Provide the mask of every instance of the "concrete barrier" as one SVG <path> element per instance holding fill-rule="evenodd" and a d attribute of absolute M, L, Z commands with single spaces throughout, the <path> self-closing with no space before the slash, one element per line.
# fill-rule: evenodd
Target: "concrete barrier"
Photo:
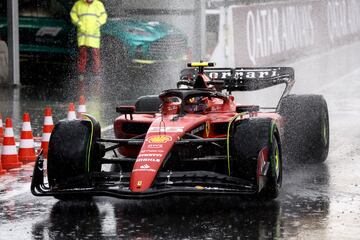
<path fill-rule="evenodd" d="M 5 42 L 0 40 L 0 85 L 3 85 L 8 84 L 8 50 L 7 46 Z"/>

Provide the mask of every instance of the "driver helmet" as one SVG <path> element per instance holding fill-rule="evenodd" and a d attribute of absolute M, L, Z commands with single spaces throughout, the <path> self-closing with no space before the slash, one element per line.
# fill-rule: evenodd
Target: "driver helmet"
<path fill-rule="evenodd" d="M 186 100 L 184 107 L 185 112 L 190 113 L 198 113 L 203 112 L 208 108 L 207 99 L 206 97 L 194 97 Z"/>

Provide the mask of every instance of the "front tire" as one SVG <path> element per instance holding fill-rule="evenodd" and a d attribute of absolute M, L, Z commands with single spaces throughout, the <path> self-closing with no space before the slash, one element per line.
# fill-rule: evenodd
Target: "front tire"
<path fill-rule="evenodd" d="M 283 177 L 282 168 L 283 163 L 282 162 L 281 147 L 279 144 L 278 136 L 277 133 L 273 135 L 272 140 L 270 152 L 270 165 L 269 169 L 267 173 L 267 182 L 263 189 L 262 189 L 260 193 L 260 197 L 263 199 L 268 200 L 274 199 L 279 195 L 282 183 L 282 175 Z"/>
<path fill-rule="evenodd" d="M 257 191 L 260 197 L 267 200 L 276 198 L 278 196 L 282 183 L 282 154 L 279 134 L 275 123 L 270 119 L 254 118 L 240 121 L 234 130 L 231 147 L 232 151 L 231 172 L 232 175 L 249 181 L 257 186 Z M 261 156 L 265 156 L 264 162 L 262 162 Z M 269 154 L 262 155 L 262 154 L 267 152 Z M 266 163 L 268 167 L 265 167 Z"/>
<path fill-rule="evenodd" d="M 47 166 L 49 186 L 55 191 L 58 190 L 79 187 L 86 187 L 90 185 L 89 174 L 93 172 L 99 172 L 101 169 L 101 165 L 99 161 L 102 156 L 101 146 L 96 143 L 96 139 L 100 138 L 100 125 L 92 118 L 89 120 L 83 120 L 61 121 L 56 124 L 50 138 L 48 156 L 48 161 Z M 56 198 L 61 199 L 66 198 L 66 195 L 55 195 Z"/>

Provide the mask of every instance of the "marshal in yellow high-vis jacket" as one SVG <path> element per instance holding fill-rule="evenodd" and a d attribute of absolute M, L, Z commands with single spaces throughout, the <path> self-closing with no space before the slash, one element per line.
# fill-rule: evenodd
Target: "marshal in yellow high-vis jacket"
<path fill-rule="evenodd" d="M 82 87 L 85 73 L 87 68 L 88 56 L 88 51 L 91 50 L 92 60 L 93 60 L 92 67 L 92 71 L 95 75 L 99 75 L 101 67 L 100 46 L 101 35 L 100 28 L 102 25 L 106 23 L 107 18 L 107 14 L 103 3 L 98 0 L 78 0 L 74 5 L 71 10 L 70 15 L 72 23 L 77 26 L 77 37 L 79 50 L 78 63 L 78 69 L 80 89 Z"/>
<path fill-rule="evenodd" d="M 83 46 L 95 48 L 100 48 L 100 27 L 106 23 L 107 18 L 107 14 L 104 6 L 102 2 L 98 0 L 78 0 L 74 5 L 70 13 L 71 19 L 73 24 L 77 26 L 77 31 L 78 47 Z"/>

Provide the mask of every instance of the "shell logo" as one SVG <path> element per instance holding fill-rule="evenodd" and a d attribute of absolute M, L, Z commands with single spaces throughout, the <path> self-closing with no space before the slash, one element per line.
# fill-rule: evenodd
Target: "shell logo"
<path fill-rule="evenodd" d="M 170 141 L 172 141 L 172 137 L 171 136 L 163 135 L 156 135 L 158 136 L 154 136 L 147 138 L 147 141 L 150 143 L 166 143 Z"/>

